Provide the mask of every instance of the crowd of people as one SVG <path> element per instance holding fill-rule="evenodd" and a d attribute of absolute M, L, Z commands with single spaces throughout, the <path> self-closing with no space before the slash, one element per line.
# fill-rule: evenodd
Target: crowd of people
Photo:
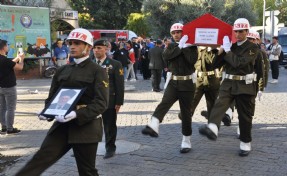
<path fill-rule="evenodd" d="M 235 21 L 233 30 L 235 34 L 236 42 L 232 44 L 228 36 L 223 37 L 223 46 L 199 46 L 187 43 L 189 37 L 183 34 L 183 25 L 179 23 L 173 24 L 170 29 L 171 38 L 159 39 L 155 41 L 149 38 L 144 40 L 140 38 L 133 38 L 127 41 L 110 42 L 106 40 L 98 40 L 93 43 L 93 36 L 88 30 L 80 28 L 72 30 L 66 41 L 58 40 L 54 48 L 53 61 L 59 67 L 52 81 L 48 97 L 45 102 L 45 108 L 52 106 L 51 102 L 60 88 L 84 88 L 85 90 L 78 100 L 75 106 L 71 107 L 65 115 L 57 115 L 52 119 L 43 113 L 38 116 L 40 120 L 54 121 L 40 148 L 32 158 L 16 175 L 39 175 L 72 149 L 77 163 L 79 175 L 99 175 L 95 166 L 98 144 L 102 139 L 104 130 L 106 152 L 103 159 L 114 157 L 116 150 L 117 125 L 116 127 L 117 114 L 124 102 L 124 81 L 135 82 L 139 79 L 136 72 L 140 71 L 144 80 L 152 79 L 152 91 L 158 92 L 162 91 L 160 84 L 163 76 L 166 82 L 166 88 L 162 100 L 153 113 L 147 126 L 142 130 L 142 134 L 154 137 L 159 137 L 159 125 L 163 120 L 166 114 L 175 102 L 179 100 L 182 138 L 179 153 L 187 153 L 191 151 L 192 117 L 201 97 L 205 95 L 207 102 L 207 117 L 208 123 L 199 127 L 199 133 L 212 140 L 217 139 L 222 119 L 229 109 L 237 109 L 239 122 L 239 156 L 248 156 L 251 150 L 252 135 L 251 137 L 252 121 L 255 110 L 255 97 L 261 98 L 263 90 L 267 86 L 269 67 L 269 60 L 273 78 L 269 83 L 278 83 L 279 69 L 279 60 L 281 49 L 277 37 L 273 37 L 271 45 L 267 46 L 260 41 L 260 35 L 255 31 L 251 31 L 248 19 L 240 18 Z M 13 126 L 14 114 L 16 103 L 16 81 L 14 69 L 22 69 L 24 56 L 21 52 L 14 60 L 8 60 L 5 55 L 7 51 L 7 42 L 0 40 L 0 96 L 2 132 L 6 130 L 8 134 L 21 132 Z M 63 104 L 54 104 L 54 109 L 63 108 Z M 70 92 L 61 92 L 63 97 Z M 10 76 L 4 78 L 3 73 Z"/>

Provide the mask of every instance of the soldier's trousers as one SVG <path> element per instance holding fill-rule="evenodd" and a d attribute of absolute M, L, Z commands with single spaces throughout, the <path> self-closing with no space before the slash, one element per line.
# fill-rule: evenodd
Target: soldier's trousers
<path fill-rule="evenodd" d="M 191 110 L 193 116 L 195 110 L 199 103 L 203 95 L 205 95 L 207 107 L 208 118 L 210 117 L 210 113 L 212 108 L 213 108 L 215 101 L 218 95 L 218 91 L 219 87 L 211 89 L 210 88 L 206 88 L 203 86 L 201 86 L 196 88 L 194 96 L 192 103 Z"/>
<path fill-rule="evenodd" d="M 223 118 L 226 111 L 230 106 L 231 102 L 232 104 L 235 99 L 235 102 L 237 109 L 239 121 L 240 135 L 240 140 L 245 143 L 253 141 L 252 140 L 251 133 L 252 123 L 252 119 L 254 115 L 255 107 L 255 95 L 249 95 L 245 94 L 233 95 L 231 94 L 231 90 L 220 90 L 219 93 L 219 97 L 215 102 L 214 106 L 211 111 L 210 117 L 208 123 L 213 123 L 217 125 L 218 129 L 220 128 L 220 124 L 222 119 Z"/>
<path fill-rule="evenodd" d="M 162 100 L 160 104 L 158 105 L 153 114 L 154 117 L 158 118 L 161 123 L 163 119 L 166 114 L 174 103 L 178 100 L 179 101 L 181 116 L 182 114 L 182 134 L 186 136 L 190 136 L 192 134 L 191 123 L 191 113 L 190 106 L 191 108 L 192 99 L 194 95 L 194 90 L 195 86 L 192 90 L 188 91 L 178 91 L 177 87 L 172 84 L 169 84 L 166 89 Z"/>
<path fill-rule="evenodd" d="M 48 134 L 44 140 L 39 150 L 32 158 L 15 176 L 38 176 L 42 173 L 53 164 L 55 163 L 63 156 L 72 148 L 74 153 L 79 173 L 80 176 L 98 176 L 97 170 L 95 167 L 95 163 L 98 143 L 69 144 L 68 141 L 68 128 L 64 127 L 59 127 L 52 132 Z"/>
<path fill-rule="evenodd" d="M 116 151 L 116 147 L 115 143 L 117 134 L 117 125 L 116 127 L 117 116 L 116 109 L 114 108 L 109 108 L 102 114 L 103 118 L 103 122 L 105 137 L 105 147 L 107 152 L 109 152 Z"/>

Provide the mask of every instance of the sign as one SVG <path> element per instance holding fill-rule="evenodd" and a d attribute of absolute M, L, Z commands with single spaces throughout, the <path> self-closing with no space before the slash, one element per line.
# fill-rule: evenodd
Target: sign
<path fill-rule="evenodd" d="M 218 29 L 202 28 L 196 28 L 195 35 L 195 44 L 212 44 L 216 45 L 218 40 L 218 31 L 219 31 Z"/>
<path fill-rule="evenodd" d="M 10 58 L 15 58 L 18 51 L 23 49 L 26 58 L 50 57 L 51 55 L 50 49 L 51 45 L 50 27 L 49 10 L 48 8 L 30 7 L 16 6 L 12 6 L 0 5 L 0 38 L 8 41 L 9 49 L 7 57 Z"/>
<path fill-rule="evenodd" d="M 128 38 L 128 33 L 123 31 L 124 32 L 117 32 L 116 35 L 116 41 L 118 41 L 127 40 Z"/>

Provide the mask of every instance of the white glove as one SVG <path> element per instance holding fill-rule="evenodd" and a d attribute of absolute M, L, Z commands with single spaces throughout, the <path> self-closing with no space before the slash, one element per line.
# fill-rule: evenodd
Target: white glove
<path fill-rule="evenodd" d="M 261 92 L 263 91 L 259 91 L 257 95 L 258 96 L 258 100 L 261 101 L 263 93 Z"/>
<path fill-rule="evenodd" d="M 224 36 L 223 41 L 223 45 L 221 46 L 227 54 L 228 51 L 229 52 L 232 45 L 230 41 L 228 36 Z"/>
<path fill-rule="evenodd" d="M 185 48 L 191 46 L 193 46 L 189 43 L 185 43 L 183 47 L 181 48 Z"/>
<path fill-rule="evenodd" d="M 76 118 L 76 112 L 75 111 L 71 111 L 70 113 L 65 116 L 61 115 L 55 117 L 56 119 L 56 121 L 63 123 L 70 121 L 71 121 L 71 120 Z"/>
<path fill-rule="evenodd" d="M 182 48 L 183 48 L 186 43 L 188 39 L 188 37 L 189 36 L 185 35 L 180 39 L 178 47 L 181 49 Z"/>

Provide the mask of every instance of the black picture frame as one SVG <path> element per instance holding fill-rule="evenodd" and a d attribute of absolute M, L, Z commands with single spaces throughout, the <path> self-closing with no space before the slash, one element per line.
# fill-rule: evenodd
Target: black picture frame
<path fill-rule="evenodd" d="M 41 115 L 45 116 L 45 117 L 53 119 L 55 116 L 62 115 L 64 116 L 71 112 L 75 107 L 78 101 L 82 95 L 85 89 L 86 88 L 68 88 L 62 87 L 58 89 L 56 93 L 46 107 L 42 110 Z"/>

